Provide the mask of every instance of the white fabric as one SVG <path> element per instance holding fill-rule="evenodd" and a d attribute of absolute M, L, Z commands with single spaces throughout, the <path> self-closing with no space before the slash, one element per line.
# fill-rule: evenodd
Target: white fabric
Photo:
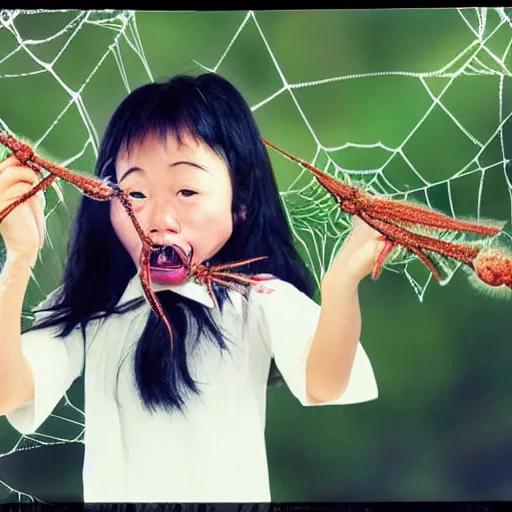
<path fill-rule="evenodd" d="M 44 422 L 71 384 L 83 371 L 85 362 L 85 409 L 86 425 L 83 479 L 85 502 L 267 502 L 271 500 L 265 444 L 266 385 L 272 355 L 291 391 L 303 405 L 309 405 L 306 396 L 305 362 L 318 320 L 320 307 L 290 284 L 278 279 L 264 283 L 274 291 L 269 294 L 252 292 L 249 300 L 247 322 L 244 326 L 241 296 L 231 292 L 233 306 L 227 305 L 223 313 L 213 308 L 211 313 L 228 335 L 229 353 L 222 353 L 216 345 L 207 341 L 194 354 L 190 365 L 192 376 L 200 383 L 202 395 L 189 398 L 186 414 L 150 413 L 143 409 L 138 397 L 132 370 L 133 350 L 146 322 L 150 310 L 147 304 L 137 310 L 89 323 L 84 351 L 82 332 L 78 328 L 64 340 L 54 337 L 55 329 L 36 330 L 23 335 L 23 350 L 33 369 L 36 390 L 34 400 L 6 417 L 21 434 L 33 433 Z M 378 393 L 374 374 L 366 353 L 359 343 L 348 388 L 342 396 L 328 404 L 349 404 L 375 399 Z M 211 308 L 213 304 L 205 288 L 193 282 L 178 286 L 155 286 L 155 290 L 169 289 Z M 143 296 L 139 278 L 134 277 L 119 303 Z M 116 395 L 115 388 L 118 367 L 123 360 Z"/>

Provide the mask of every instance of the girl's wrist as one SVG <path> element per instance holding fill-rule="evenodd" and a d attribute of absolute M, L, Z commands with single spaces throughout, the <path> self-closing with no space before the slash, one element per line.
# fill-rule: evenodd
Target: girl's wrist
<path fill-rule="evenodd" d="M 353 292 L 357 293 L 358 287 L 361 280 L 351 274 L 347 271 L 341 272 L 333 272 L 332 270 L 328 270 L 325 274 L 321 284 L 321 291 L 322 297 L 349 293 Z"/>

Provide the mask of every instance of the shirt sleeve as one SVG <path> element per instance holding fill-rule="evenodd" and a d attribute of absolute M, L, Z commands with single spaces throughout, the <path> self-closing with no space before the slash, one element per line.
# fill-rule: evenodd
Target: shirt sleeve
<path fill-rule="evenodd" d="M 24 435 L 34 433 L 50 415 L 76 378 L 82 373 L 84 362 L 84 342 L 80 327 L 76 328 L 65 338 L 56 337 L 62 328 L 62 326 L 32 330 L 22 334 L 22 351 L 29 363 L 33 374 L 35 394 L 33 399 L 17 409 L 6 415 L 8 422 L 19 432 Z M 43 314 L 36 314 L 36 320 L 43 318 Z"/>
<path fill-rule="evenodd" d="M 318 323 L 321 309 L 319 305 L 291 284 L 281 280 L 271 280 L 263 283 L 268 292 L 255 292 L 253 296 L 258 305 L 260 330 L 264 339 L 275 360 L 277 366 L 290 390 L 303 406 L 324 405 L 338 405 L 359 403 L 376 399 L 378 395 L 378 388 L 371 363 L 361 343 L 358 344 L 349 382 L 346 389 L 342 395 L 331 401 L 316 403 L 309 402 L 306 390 L 306 362 Z"/>

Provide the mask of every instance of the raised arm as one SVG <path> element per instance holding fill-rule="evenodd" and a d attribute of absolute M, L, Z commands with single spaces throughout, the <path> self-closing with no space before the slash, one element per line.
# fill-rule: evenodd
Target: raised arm
<path fill-rule="evenodd" d="M 27 359 L 23 356 L 21 340 L 21 319 L 23 302 L 31 274 L 31 269 L 34 265 L 40 248 L 44 242 L 44 211 L 39 197 L 33 197 L 31 200 L 15 209 L 0 225 L 0 234 L 3 238 L 7 253 L 6 260 L 0 274 L 0 415 L 5 415 L 16 409 L 34 397 L 34 379 Z M 30 189 L 37 179 L 37 175 L 29 168 L 21 166 L 15 158 L 11 157 L 0 163 L 0 211 L 15 199 Z"/>
<path fill-rule="evenodd" d="M 21 350 L 21 315 L 23 302 L 31 271 L 29 261 L 19 256 L 12 257 L 9 256 L 0 276 L 0 415 L 5 415 L 32 399 L 34 395 L 34 384 L 31 369 Z"/>
<path fill-rule="evenodd" d="M 321 289 L 321 310 L 317 329 L 309 353 L 306 366 L 306 377 L 308 400 L 312 403 L 320 403 L 334 400 L 343 394 L 349 382 L 358 344 L 360 339 L 362 322 L 358 294 L 358 285 L 363 278 L 372 272 L 376 260 L 383 248 L 384 243 L 379 239 L 381 235 L 356 217 L 353 221 L 353 230 L 350 236 L 338 253 L 332 265 L 323 277 Z"/>

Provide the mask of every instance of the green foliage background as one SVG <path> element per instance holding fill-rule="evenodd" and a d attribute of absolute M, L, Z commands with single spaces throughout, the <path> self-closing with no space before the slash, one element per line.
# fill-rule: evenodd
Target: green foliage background
<path fill-rule="evenodd" d="M 512 500 L 512 414 L 510 410 L 512 357 L 510 303 L 477 292 L 460 271 L 445 288 L 431 282 L 421 304 L 403 275 L 386 271 L 377 282 L 365 281 L 360 287 L 363 318 L 362 341 L 372 361 L 381 393 L 378 401 L 343 407 L 302 407 L 285 387 L 269 392 L 267 436 L 272 492 L 274 501 L 476 500 Z M 398 147 L 407 139 L 402 151 L 426 181 L 435 182 L 450 178 L 474 158 L 479 149 L 457 126 L 449 112 L 479 141 L 493 140 L 478 160 L 483 168 L 510 156 L 510 122 L 503 127 L 503 147 L 497 127 L 511 112 L 510 46 L 512 31 L 509 21 L 492 33 L 501 22 L 497 11 L 488 10 L 482 45 L 471 45 L 477 38 L 456 9 L 256 12 L 248 21 L 217 71 L 235 84 L 253 106 L 284 86 L 265 40 L 288 83 L 295 84 L 339 76 L 365 75 L 323 85 L 292 89 L 314 133 L 326 148 L 350 142 Z M 93 24 L 85 24 L 48 73 L 29 74 L 41 69 L 41 62 L 51 62 L 65 44 L 62 36 L 28 48 L 33 56 L 22 50 L 1 61 L 20 44 L 4 26 L 0 31 L 0 118 L 15 134 L 37 142 L 71 99 L 65 87 L 80 92 L 80 102 L 68 109 L 38 149 L 59 164 L 81 151 L 89 134 L 79 110 L 84 106 L 100 138 L 112 111 L 126 94 L 114 51 L 109 53 L 89 82 L 81 88 L 117 33 Z M 178 73 L 201 72 L 195 61 L 211 68 L 217 63 L 246 16 L 246 12 L 139 12 L 136 16 L 138 32 L 154 80 Z M 65 500 L 81 499 L 81 445 L 60 445 L 0 458 L 0 481 L 44 499 Z M 256 118 L 265 137 L 292 153 L 311 161 L 316 145 L 290 94 L 286 91 L 256 111 Z M 39 286 L 31 286 L 26 302 L 27 311 L 59 284 L 67 240 L 67 224 L 80 196 L 72 187 L 63 184 L 66 206 L 51 214 L 48 226 L 51 243 L 46 245 L 35 273 Z M 510 221 L 511 201 L 504 168 L 500 164 L 485 173 L 480 215 Z M 415 74 L 442 69 L 467 47 L 468 53 L 446 70 L 455 71 L 474 54 L 473 67 L 486 72 L 458 75 L 417 131 L 412 130 L 435 103 Z M 19 16 L 14 23 L 21 39 L 47 39 L 79 13 L 75 12 Z M 457 216 L 477 216 L 480 173 L 453 182 L 452 198 Z M 365 150 L 353 148 L 331 154 L 339 165 L 354 170 L 381 166 L 390 154 L 378 148 Z M 120 53 L 130 90 L 150 80 L 142 62 L 122 39 Z M 398 157 L 387 164 L 386 177 L 399 190 L 418 187 L 419 180 Z M 281 190 L 285 190 L 297 176 L 298 168 L 271 152 Z M 3 417 L 0 421 L 0 451 L 9 451 L 17 437 Z M 73 169 L 91 173 L 95 155 L 89 145 L 82 157 L 69 165 Z M 445 188 L 437 187 L 430 197 L 434 207 L 450 212 Z M 434 96 L 440 94 L 450 78 L 424 77 Z M 477 32 L 479 25 L 475 9 L 461 11 Z M 0 501 L 17 499 L 0 485 Z M 76 402 L 82 403 L 80 382 L 71 391 Z M 485 49 L 497 56 L 507 53 L 502 66 Z M 48 209 L 55 201 L 55 193 L 48 192 Z M 500 82 L 504 93 L 500 115 Z"/>

